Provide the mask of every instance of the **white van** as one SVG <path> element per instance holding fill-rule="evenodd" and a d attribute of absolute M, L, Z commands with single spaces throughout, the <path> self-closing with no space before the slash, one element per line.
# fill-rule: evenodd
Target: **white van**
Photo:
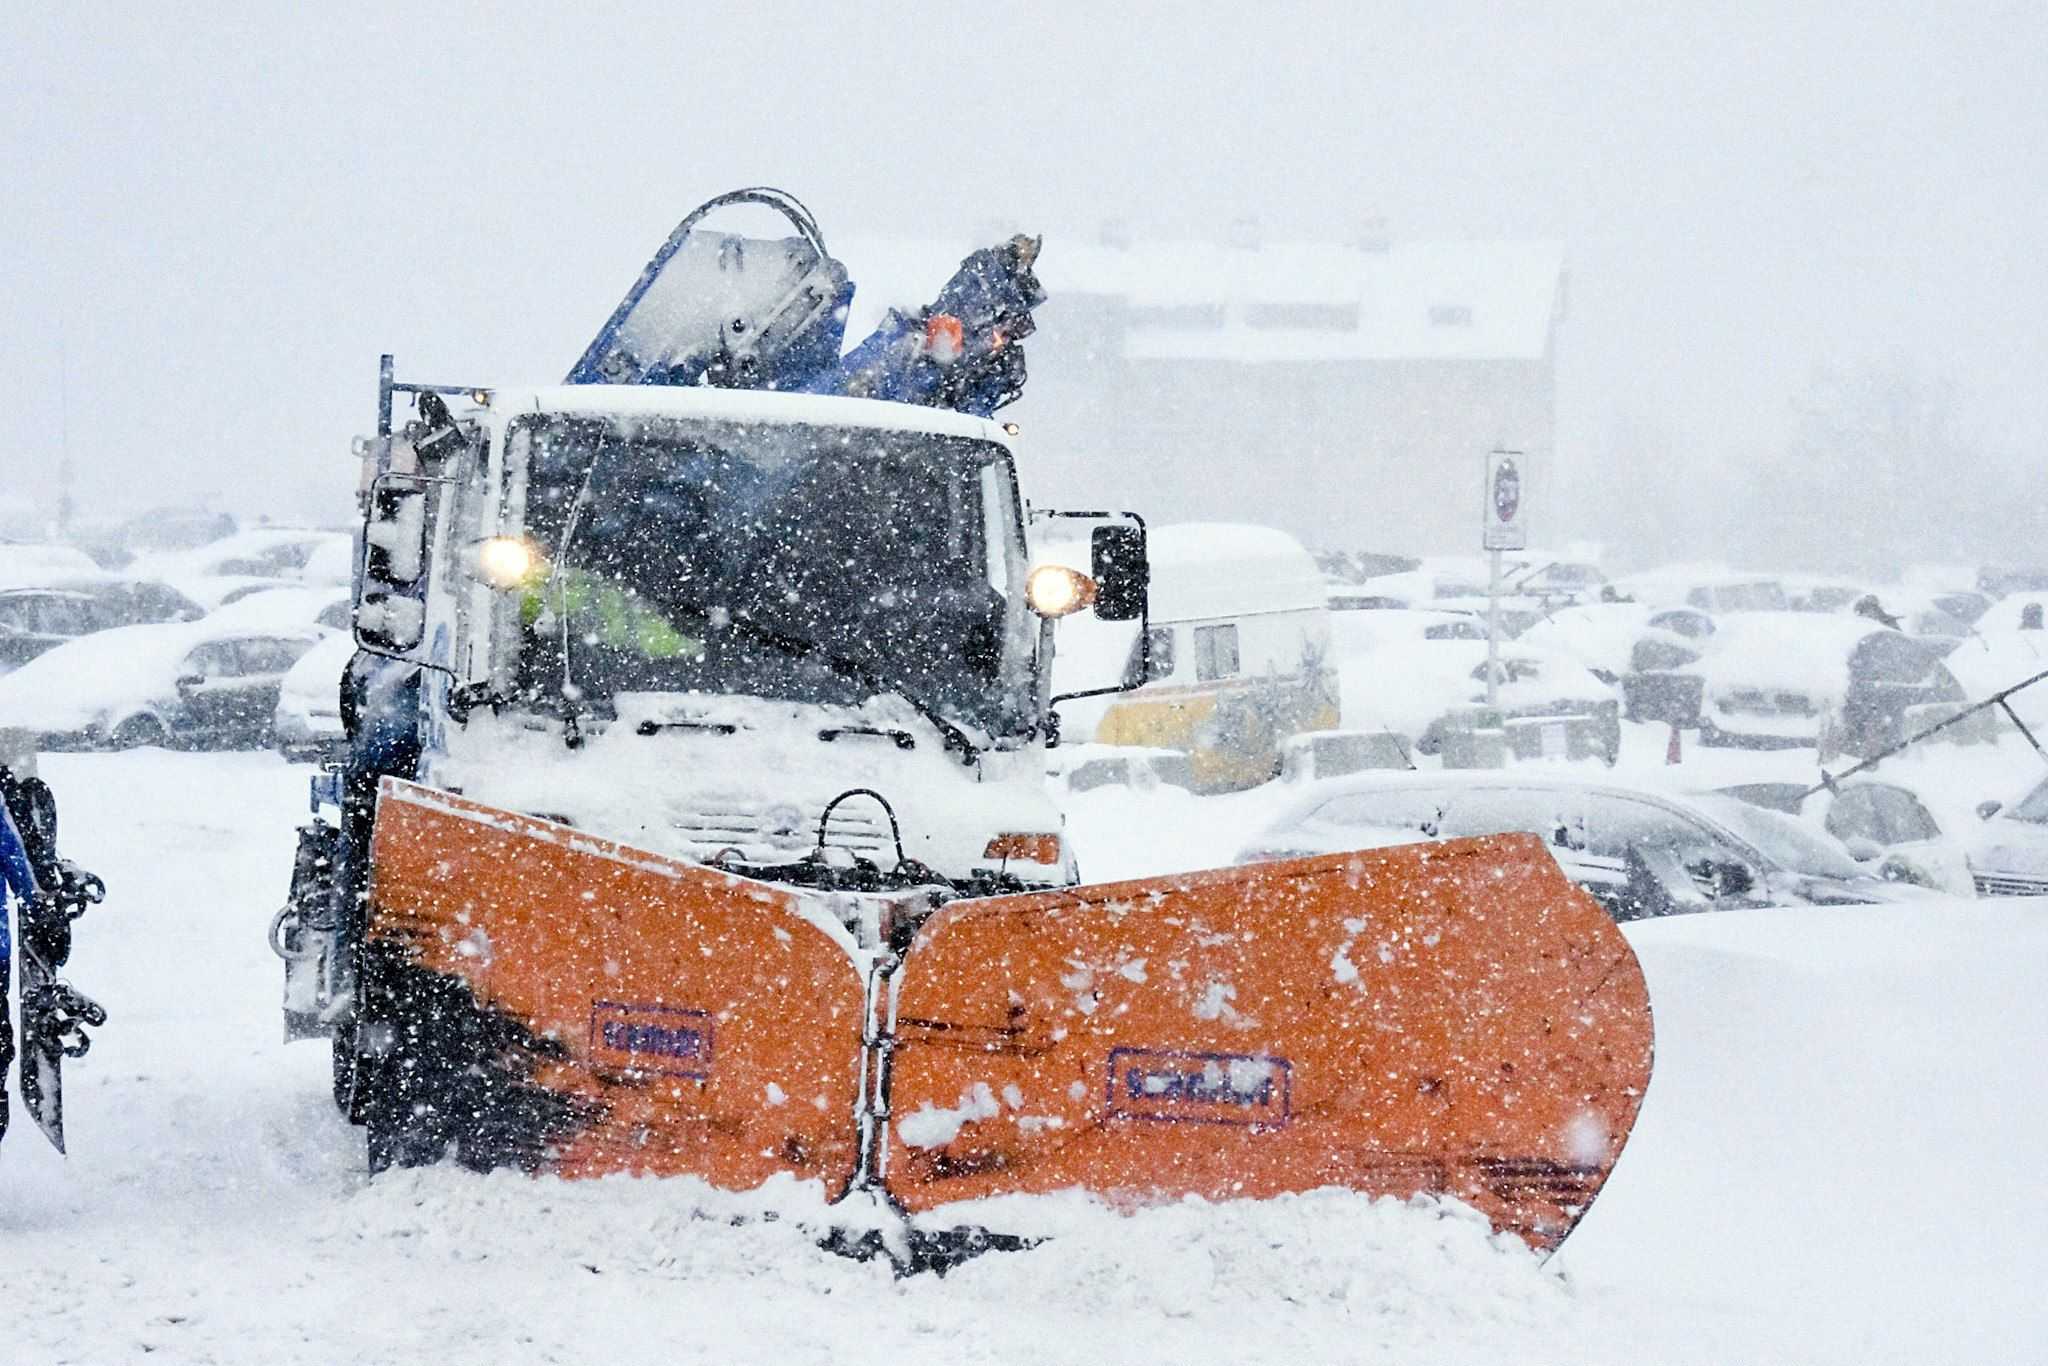
<path fill-rule="evenodd" d="M 1312 555 L 1294 537 L 1272 528 L 1234 524 L 1194 523 L 1156 526 L 1148 533 L 1151 572 L 1150 667 L 1145 687 L 1110 700 L 1089 737 L 1101 743 L 1185 750 L 1198 791 L 1241 789 L 1268 780 L 1279 771 L 1281 744 L 1294 733 L 1334 728 L 1340 719 L 1325 583 Z"/>

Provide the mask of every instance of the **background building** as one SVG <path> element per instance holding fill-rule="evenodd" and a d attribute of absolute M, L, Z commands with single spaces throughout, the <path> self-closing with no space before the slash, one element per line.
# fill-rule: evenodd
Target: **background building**
<path fill-rule="evenodd" d="M 1039 268 L 1050 297 L 1028 349 L 1031 383 L 1007 416 L 1022 424 L 1028 455 L 1026 495 L 1058 505 L 1113 503 L 1163 518 L 1243 520 L 1284 527 L 1312 545 L 1430 553 L 1477 550 L 1483 453 L 1501 444 L 1528 452 L 1536 488 L 1532 516 L 1539 539 L 1559 525 L 1553 517 L 1556 339 L 1566 309 L 1563 252 L 1557 244 L 1504 242 L 1396 243 L 1376 223 L 1350 244 L 1266 242 L 1248 220 L 1218 243 L 1134 241 L 1112 225 L 1091 242 L 1049 238 Z M 927 301 L 965 250 L 935 242 L 846 242 L 831 244 L 861 286 L 848 334 L 859 337 L 887 305 Z M 979 240 L 997 241 L 1005 230 L 990 227 Z"/>

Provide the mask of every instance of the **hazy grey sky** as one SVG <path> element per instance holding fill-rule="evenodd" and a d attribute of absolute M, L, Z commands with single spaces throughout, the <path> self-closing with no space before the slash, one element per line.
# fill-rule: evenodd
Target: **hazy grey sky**
<path fill-rule="evenodd" d="M 1120 217 L 1141 234 L 1220 234 L 1233 217 L 1257 214 L 1273 236 L 1344 236 L 1366 215 L 1384 215 L 1397 237 L 1550 237 L 1567 243 L 1573 293 L 1561 344 L 1560 448 L 1605 449 L 1622 421 L 1654 424 L 1685 457 L 1739 462 L 1782 441 L 1789 403 L 1817 362 L 1901 350 L 1956 379 L 1969 426 L 2005 447 L 2032 449 L 2048 415 L 2048 258 L 2035 243 L 2048 206 L 2048 6 L 1764 5 L 1734 16 L 1700 4 L 1137 6 L 752 5 L 494 5 L 339 7 L 16 7 L 0 25 L 0 239 L 9 289 L 0 320 L 0 456 L 13 484 L 45 497 L 67 448 L 86 497 L 135 504 L 217 495 L 233 507 L 317 511 L 348 486 L 347 439 L 369 423 L 376 352 L 396 349 L 414 374 L 503 382 L 557 378 L 678 215 L 712 193 L 741 183 L 779 183 L 806 198 L 832 236 L 914 234 L 1004 218 L 1075 234 Z"/>

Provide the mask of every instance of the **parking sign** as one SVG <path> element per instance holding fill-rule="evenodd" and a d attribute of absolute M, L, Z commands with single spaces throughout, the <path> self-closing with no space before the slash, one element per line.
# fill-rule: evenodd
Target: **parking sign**
<path fill-rule="evenodd" d="M 1526 509 L 1528 501 L 1524 454 L 1518 451 L 1494 450 L 1485 457 L 1485 473 L 1482 548 L 1486 550 L 1521 550 L 1527 547 Z"/>

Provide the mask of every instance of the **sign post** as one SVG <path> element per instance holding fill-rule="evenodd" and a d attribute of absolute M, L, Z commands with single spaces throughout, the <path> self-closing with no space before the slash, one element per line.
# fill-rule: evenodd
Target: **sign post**
<path fill-rule="evenodd" d="M 1498 705 L 1499 600 L 1501 585 L 1501 551 L 1527 549 L 1527 530 L 1524 515 L 1527 502 L 1524 486 L 1524 453 L 1497 448 L 1486 455 L 1482 521 L 1482 546 L 1489 554 L 1488 619 L 1488 657 L 1485 700 L 1489 708 Z"/>

